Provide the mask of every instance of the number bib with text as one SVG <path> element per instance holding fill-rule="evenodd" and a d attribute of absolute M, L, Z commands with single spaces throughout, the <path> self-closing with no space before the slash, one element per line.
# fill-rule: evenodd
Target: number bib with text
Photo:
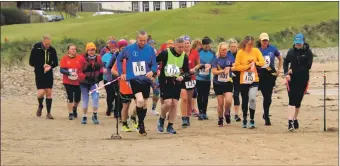
<path fill-rule="evenodd" d="M 229 80 L 229 74 L 227 75 L 224 73 L 220 74 L 218 76 L 218 81 L 221 82 L 228 82 Z"/>
<path fill-rule="evenodd" d="M 77 80 L 78 79 L 78 75 L 70 75 L 67 77 L 71 80 Z M 77 69 L 69 69 L 68 71 L 71 73 L 76 73 L 77 71 Z"/>
<path fill-rule="evenodd" d="M 133 68 L 133 72 L 135 76 L 139 76 L 146 75 L 146 68 L 145 61 L 141 61 L 139 62 L 132 62 Z"/>
<path fill-rule="evenodd" d="M 196 80 L 193 80 L 185 82 L 185 83 L 186 88 L 190 89 L 188 88 L 194 88 L 196 84 Z"/>
<path fill-rule="evenodd" d="M 270 56 L 264 56 L 265 61 L 265 65 L 261 68 L 265 68 L 269 67 L 269 66 L 271 62 Z"/>
<path fill-rule="evenodd" d="M 243 83 L 246 84 L 252 84 L 255 80 L 255 73 L 253 72 L 244 72 L 243 77 Z"/>
<path fill-rule="evenodd" d="M 169 64 L 166 66 L 166 70 L 167 76 L 168 76 L 172 77 L 178 75 L 180 72 L 179 66 L 178 68 L 176 65 Z"/>
<path fill-rule="evenodd" d="M 209 75 L 209 71 L 207 72 L 206 73 L 205 69 L 199 69 L 198 72 L 200 75 Z"/>

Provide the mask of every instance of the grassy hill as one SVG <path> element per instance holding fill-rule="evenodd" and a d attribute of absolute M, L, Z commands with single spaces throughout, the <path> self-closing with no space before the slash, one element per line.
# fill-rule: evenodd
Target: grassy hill
<path fill-rule="evenodd" d="M 193 38 L 201 38 L 207 35 L 213 39 L 235 37 L 241 39 L 248 34 L 258 37 L 261 32 L 267 32 L 271 34 L 279 34 L 287 28 L 293 27 L 298 31 L 307 25 L 316 25 L 323 21 L 327 21 L 333 19 L 338 20 L 338 2 L 238 2 L 233 5 L 218 5 L 214 2 L 202 2 L 194 7 L 174 10 L 143 13 L 122 14 L 98 16 L 93 17 L 89 15 L 80 19 L 69 19 L 60 22 L 39 24 L 11 25 L 1 27 L 1 43 L 6 35 L 11 42 L 23 40 L 25 38 L 34 41 L 40 40 L 41 36 L 47 33 L 51 35 L 56 44 L 66 37 L 77 39 L 84 42 L 93 41 L 99 38 L 104 39 L 111 35 L 124 38 L 134 38 L 136 30 L 145 29 L 159 44 L 169 39 L 173 39 L 181 35 L 186 34 Z M 292 41 L 292 35 L 287 39 L 274 43 L 280 47 L 287 47 L 291 45 Z M 316 46 L 321 47 L 338 45 L 337 42 L 318 41 Z"/>

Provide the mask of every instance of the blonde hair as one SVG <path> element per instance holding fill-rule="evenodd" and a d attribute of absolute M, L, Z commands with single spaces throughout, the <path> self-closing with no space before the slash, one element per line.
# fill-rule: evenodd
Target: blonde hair
<path fill-rule="evenodd" d="M 220 49 L 223 47 L 227 48 L 227 51 L 229 51 L 229 46 L 226 42 L 223 42 L 219 43 L 219 44 L 217 48 L 216 57 L 219 58 L 220 56 Z"/>
<path fill-rule="evenodd" d="M 233 38 L 229 38 L 231 39 L 228 39 L 226 43 L 227 43 L 228 49 L 230 49 L 230 45 L 235 43 L 238 44 L 237 40 Z"/>
<path fill-rule="evenodd" d="M 51 40 L 51 36 L 47 34 L 43 35 L 42 39 L 43 41 L 46 40 Z"/>
<path fill-rule="evenodd" d="M 202 44 L 201 40 L 197 39 L 196 39 L 192 41 L 191 49 L 196 49 L 198 45 L 202 45 Z"/>

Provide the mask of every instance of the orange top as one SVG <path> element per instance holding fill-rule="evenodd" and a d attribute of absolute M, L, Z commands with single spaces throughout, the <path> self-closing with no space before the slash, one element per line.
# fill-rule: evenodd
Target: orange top
<path fill-rule="evenodd" d="M 132 91 L 131 86 L 130 88 L 129 82 L 121 79 L 119 81 L 119 85 L 120 93 L 125 95 L 129 94 L 133 94 Z M 126 73 L 126 59 L 123 59 L 123 65 L 122 63 L 123 73 Z M 117 62 L 119 61 L 116 61 L 113 67 L 113 70 L 117 72 L 118 72 L 117 66 Z"/>

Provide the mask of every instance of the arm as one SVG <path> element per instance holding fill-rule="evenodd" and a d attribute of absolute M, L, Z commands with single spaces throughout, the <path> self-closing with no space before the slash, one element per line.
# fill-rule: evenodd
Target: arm
<path fill-rule="evenodd" d="M 185 80 L 190 79 L 189 69 L 188 58 L 186 55 L 184 58 L 183 67 L 182 65 L 183 73 L 181 75 Z"/>
<path fill-rule="evenodd" d="M 309 71 L 311 69 L 313 61 L 313 54 L 311 50 L 309 49 L 307 53 L 309 54 L 308 65 Z"/>
<path fill-rule="evenodd" d="M 256 51 L 258 61 L 254 63 L 256 64 L 254 65 L 261 67 L 265 65 L 265 61 L 263 56 L 260 50 L 259 49 L 255 49 Z"/>
<path fill-rule="evenodd" d="M 60 68 L 60 73 L 64 74 L 65 75 L 70 76 L 71 75 L 67 68 Z"/>
<path fill-rule="evenodd" d="M 240 63 L 242 59 L 243 58 L 239 58 L 242 56 L 240 52 L 241 51 L 239 51 L 236 56 L 235 63 L 234 67 L 233 68 L 234 71 L 244 71 L 250 69 L 251 65 L 251 64 L 244 65 L 240 65 L 242 64 Z"/>
<path fill-rule="evenodd" d="M 36 63 L 35 64 L 36 60 L 36 51 L 35 50 L 37 49 L 33 48 L 32 48 L 29 60 L 29 64 L 30 66 L 35 67 Z"/>
<path fill-rule="evenodd" d="M 124 50 L 120 53 L 119 54 L 116 60 L 117 62 L 117 67 L 119 76 L 120 75 L 124 74 L 123 73 L 122 65 L 123 59 L 126 59 L 127 57 L 127 50 L 125 47 Z"/>
<path fill-rule="evenodd" d="M 52 62 L 51 67 L 52 69 L 58 66 L 58 59 L 57 54 L 55 49 L 53 47 L 52 56 Z"/>
<path fill-rule="evenodd" d="M 154 52 L 155 51 L 151 51 L 153 52 L 151 56 L 151 70 L 155 75 L 157 72 L 157 67 L 158 65 L 156 61 L 156 56 Z"/>
<path fill-rule="evenodd" d="M 274 54 L 275 54 L 276 58 L 280 59 L 279 60 L 278 67 L 277 65 L 277 70 L 278 72 L 281 71 L 282 66 L 283 64 L 283 60 L 282 56 L 281 56 L 279 51 L 277 49 Z"/>
<path fill-rule="evenodd" d="M 161 54 L 160 52 L 156 58 L 156 62 L 159 63 L 163 62 L 165 58 L 166 56 L 167 58 L 167 51 L 165 50 L 161 52 Z"/>
<path fill-rule="evenodd" d="M 285 59 L 284 58 L 283 66 L 284 74 L 287 75 L 288 73 L 290 61 L 290 52 L 289 50 Z"/>
<path fill-rule="evenodd" d="M 113 76 L 118 77 L 117 63 L 117 61 L 116 61 L 111 70 L 112 75 L 115 75 Z"/>
<path fill-rule="evenodd" d="M 218 75 L 224 72 L 224 70 L 219 71 L 217 68 L 218 67 L 217 64 L 217 59 L 214 59 L 212 62 L 212 74 L 214 75 Z"/>

